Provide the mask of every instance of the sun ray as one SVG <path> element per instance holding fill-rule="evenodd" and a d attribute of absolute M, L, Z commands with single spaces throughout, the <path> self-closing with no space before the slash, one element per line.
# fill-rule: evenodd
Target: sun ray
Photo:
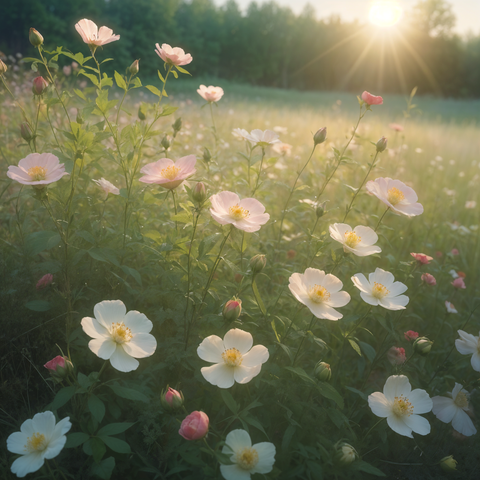
<path fill-rule="evenodd" d="M 392 40 L 392 37 L 389 37 L 388 40 L 390 43 L 390 50 L 392 53 L 393 61 L 398 77 L 399 78 L 402 90 L 402 93 L 408 93 L 408 89 L 404 73 L 401 64 L 399 60 L 398 55 L 396 48 L 396 46 Z"/>

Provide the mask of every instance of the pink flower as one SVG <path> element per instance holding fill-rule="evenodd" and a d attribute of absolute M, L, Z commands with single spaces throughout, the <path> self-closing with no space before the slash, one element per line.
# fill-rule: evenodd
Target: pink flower
<path fill-rule="evenodd" d="M 459 278 L 455 278 L 453 282 L 450 283 L 456 288 L 459 289 L 466 289 L 466 286 L 462 277 L 457 277 Z"/>
<path fill-rule="evenodd" d="M 171 406 L 173 405 L 174 397 L 177 398 L 182 399 L 182 398 L 179 392 L 169 387 L 168 390 L 165 395 L 165 399 L 167 403 Z"/>
<path fill-rule="evenodd" d="M 76 30 L 80 35 L 85 43 L 88 44 L 91 50 L 95 50 L 97 47 L 105 45 L 112 42 L 120 39 L 120 35 L 114 35 L 112 30 L 106 26 L 102 26 L 99 30 L 97 26 L 93 21 L 86 19 L 81 19 L 75 26 Z"/>
<path fill-rule="evenodd" d="M 235 298 L 234 299 L 227 301 L 223 309 L 222 313 L 223 317 L 226 322 L 231 322 L 236 321 L 239 317 L 241 313 L 242 309 L 242 300 Z"/>
<path fill-rule="evenodd" d="M 205 100 L 208 102 L 217 102 L 221 99 L 224 94 L 224 90 L 220 87 L 216 87 L 212 86 L 207 87 L 204 85 L 200 85 L 199 89 L 197 89 L 197 93 Z"/>
<path fill-rule="evenodd" d="M 406 360 L 405 349 L 403 348 L 391 347 L 387 353 L 387 357 L 389 361 L 392 365 L 399 365 L 403 364 Z"/>
<path fill-rule="evenodd" d="M 48 86 L 49 85 L 47 81 L 41 76 L 37 77 L 33 80 L 32 92 L 37 96 L 42 95 Z"/>
<path fill-rule="evenodd" d="M 212 206 L 210 213 L 215 220 L 222 225 L 232 224 L 237 228 L 246 232 L 254 232 L 259 230 L 261 225 L 264 225 L 270 218 L 269 214 L 265 213 L 265 207 L 257 200 L 253 198 L 247 198 L 240 200 L 238 195 L 232 192 L 225 191 L 212 196 L 210 199 Z"/>
<path fill-rule="evenodd" d="M 421 279 L 424 283 L 430 286 L 435 286 L 436 284 L 436 280 L 434 276 L 428 273 L 424 273 L 423 275 L 422 273 Z"/>
<path fill-rule="evenodd" d="M 172 65 L 180 66 L 189 64 L 193 59 L 190 54 L 185 54 L 185 52 L 182 48 L 176 47 L 173 48 L 169 45 L 164 43 L 161 48 L 157 42 L 155 52 L 161 57 L 163 61 Z"/>
<path fill-rule="evenodd" d="M 9 166 L 7 174 L 8 177 L 22 184 L 35 186 L 40 185 L 47 185 L 56 181 L 68 174 L 65 170 L 65 165 L 59 163 L 59 159 L 54 155 L 50 153 L 33 153 L 19 161 L 18 166 Z"/>
<path fill-rule="evenodd" d="M 431 257 L 422 253 L 411 253 L 411 256 L 415 258 L 420 264 L 429 264 L 433 258 L 434 257 Z"/>
<path fill-rule="evenodd" d="M 102 177 L 99 181 L 94 179 L 92 181 L 102 188 L 107 195 L 107 197 L 109 193 L 111 193 L 115 195 L 119 195 L 121 191 L 110 182 L 106 180 Z"/>
<path fill-rule="evenodd" d="M 183 420 L 179 432 L 180 435 L 187 440 L 196 440 L 204 438 L 208 432 L 209 426 L 209 419 L 207 415 L 203 412 L 199 411 L 194 411 Z"/>
<path fill-rule="evenodd" d="M 401 125 L 395 123 L 391 123 L 390 125 L 389 123 L 389 127 L 395 131 L 400 132 L 402 132 L 404 129 L 405 128 Z"/>
<path fill-rule="evenodd" d="M 447 310 L 448 313 L 458 313 L 458 312 L 455 307 L 454 304 L 448 301 L 445 301 L 445 306 Z"/>
<path fill-rule="evenodd" d="M 196 157 L 193 155 L 188 155 L 177 160 L 176 163 L 172 160 L 167 158 L 163 158 L 155 162 L 146 165 L 139 171 L 147 175 L 140 178 L 139 181 L 149 184 L 157 184 L 164 188 L 171 190 L 177 187 L 186 179 L 196 172 L 195 166 L 196 162 Z"/>
<path fill-rule="evenodd" d="M 53 282 L 53 275 L 51 274 L 46 274 L 37 282 L 36 287 L 37 290 L 41 290 L 45 288 Z"/>
<path fill-rule="evenodd" d="M 167 391 L 162 392 L 161 402 L 164 407 L 168 410 L 174 410 L 178 409 L 182 407 L 184 402 L 184 398 L 182 393 L 170 387 L 168 387 Z"/>
<path fill-rule="evenodd" d="M 72 67 L 69 65 L 65 65 L 67 66 L 64 66 L 62 70 L 64 74 L 64 75 L 69 76 L 72 72 Z"/>
<path fill-rule="evenodd" d="M 56 372 L 58 367 L 64 368 L 65 366 L 65 358 L 62 356 L 56 356 L 56 357 L 45 364 L 44 367 L 53 372 Z"/>
<path fill-rule="evenodd" d="M 377 96 L 373 95 L 366 91 L 365 90 L 362 94 L 361 98 L 366 104 L 371 105 L 379 105 L 383 104 L 383 99 L 381 96 Z"/>
<path fill-rule="evenodd" d="M 419 335 L 418 333 L 412 330 L 408 330 L 410 331 L 404 332 L 404 336 L 407 341 L 411 341 L 417 339 Z"/>
<path fill-rule="evenodd" d="M 455 256 L 459 255 L 459 250 L 455 248 L 453 248 L 450 253 L 451 253 L 451 255 Z"/>

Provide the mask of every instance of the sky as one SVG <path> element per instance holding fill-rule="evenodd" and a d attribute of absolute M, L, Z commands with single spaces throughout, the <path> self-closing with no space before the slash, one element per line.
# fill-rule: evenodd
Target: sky
<path fill-rule="evenodd" d="M 334 15 L 339 15 L 343 20 L 350 21 L 357 19 L 363 22 L 368 22 L 368 15 L 370 6 L 378 0 L 274 0 L 277 4 L 290 7 L 296 13 L 301 12 L 304 6 L 309 3 L 317 10 L 317 18 L 324 18 Z M 454 31 L 461 35 L 465 35 L 470 32 L 477 35 L 480 34 L 480 0 L 446 0 L 452 5 L 457 21 Z M 419 1 L 417 0 L 397 0 L 398 4 L 407 11 Z M 252 0 L 235 0 L 244 10 Z M 223 5 L 227 0 L 214 0 L 217 5 Z M 255 0 L 260 4 L 272 0 Z"/>

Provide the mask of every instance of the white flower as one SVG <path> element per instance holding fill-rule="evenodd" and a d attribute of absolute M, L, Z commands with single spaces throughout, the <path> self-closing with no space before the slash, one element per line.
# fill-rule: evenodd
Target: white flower
<path fill-rule="evenodd" d="M 221 388 L 228 388 L 234 385 L 235 382 L 243 384 L 247 383 L 260 373 L 262 364 L 266 362 L 270 356 L 267 348 L 261 345 L 257 345 L 252 348 L 253 342 L 253 338 L 251 334 L 239 329 L 231 329 L 225 335 L 223 340 L 216 335 L 212 335 L 204 339 L 197 349 L 197 354 L 201 359 L 216 364 L 211 366 L 202 368 L 201 372 L 203 376 L 208 382 Z"/>
<path fill-rule="evenodd" d="M 94 179 L 92 181 L 96 183 L 98 186 L 102 188 L 107 195 L 107 197 L 110 192 L 115 195 L 119 195 L 121 191 L 110 182 L 106 180 L 102 177 L 99 181 Z"/>
<path fill-rule="evenodd" d="M 358 226 L 353 229 L 349 225 L 341 223 L 336 223 L 329 226 L 330 236 L 335 240 L 343 245 L 345 252 L 351 252 L 358 256 L 366 256 L 381 252 L 381 248 L 373 245 L 378 241 L 378 236 L 371 227 L 362 226 Z"/>
<path fill-rule="evenodd" d="M 222 448 L 222 453 L 229 455 L 233 465 L 220 465 L 220 470 L 224 479 L 229 480 L 249 480 L 251 475 L 256 473 L 265 474 L 272 471 L 275 460 L 275 456 L 276 450 L 274 444 L 267 442 L 258 443 L 252 446 L 251 438 L 245 430 L 238 429 L 230 432 L 227 436 L 225 441 L 226 445 Z"/>
<path fill-rule="evenodd" d="M 292 146 L 289 144 L 280 142 L 273 145 L 272 150 L 276 153 L 280 155 L 289 155 L 291 154 Z"/>
<path fill-rule="evenodd" d="M 470 201 L 466 201 L 465 208 L 468 209 L 475 209 L 477 204 L 476 201 L 472 200 Z"/>
<path fill-rule="evenodd" d="M 224 90 L 220 87 L 216 87 L 212 86 L 206 87 L 206 86 L 202 84 L 197 91 L 197 92 L 202 98 L 208 102 L 217 102 L 221 99 L 224 94 Z"/>
<path fill-rule="evenodd" d="M 375 272 L 369 274 L 368 281 L 363 274 L 359 273 L 351 277 L 354 284 L 360 291 L 360 295 L 365 302 L 371 305 L 375 306 L 379 305 L 390 310 L 400 310 L 405 308 L 409 301 L 408 297 L 402 294 L 407 290 L 407 286 L 400 282 L 394 282 L 394 275 L 380 268 L 376 268 Z"/>
<path fill-rule="evenodd" d="M 454 279 L 459 278 L 459 276 L 455 270 L 453 269 L 449 271 L 449 273 Z"/>
<path fill-rule="evenodd" d="M 246 137 L 246 139 L 259 146 L 264 147 L 280 142 L 277 134 L 271 130 L 267 130 L 263 131 L 258 129 L 253 129 Z"/>
<path fill-rule="evenodd" d="M 346 306 L 350 300 L 350 295 L 344 291 L 340 291 L 344 284 L 335 276 L 313 268 L 307 268 L 304 274 L 296 273 L 292 274 L 289 280 L 289 288 L 296 299 L 308 307 L 313 314 L 318 318 L 326 319 L 336 321 L 344 316 L 333 308 Z"/>
<path fill-rule="evenodd" d="M 418 197 L 414 190 L 399 180 L 393 180 L 387 177 L 381 177 L 373 181 L 367 181 L 366 188 L 371 195 L 375 195 L 379 199 L 395 212 L 408 216 L 414 216 L 422 214 L 424 209 L 422 205 L 417 203 Z"/>
<path fill-rule="evenodd" d="M 55 415 L 50 411 L 36 414 L 32 419 L 28 419 L 20 426 L 20 432 L 12 433 L 7 440 L 7 449 L 11 452 L 22 456 L 16 459 L 11 466 L 11 471 L 20 478 L 24 477 L 29 473 L 39 470 L 44 464 L 45 460 L 52 459 L 58 455 L 63 448 L 66 442 L 66 438 L 65 434 L 69 431 L 72 425 L 68 416 L 56 424 Z"/>
<path fill-rule="evenodd" d="M 82 327 L 86 334 L 93 338 L 88 345 L 91 351 L 104 360 L 110 360 L 111 365 L 116 369 L 123 372 L 129 372 L 134 370 L 140 365 L 136 358 L 144 358 L 150 356 L 155 352 L 157 344 L 155 337 L 149 333 L 153 327 L 152 322 L 143 314 L 137 311 L 126 312 L 126 307 L 120 300 L 110 301 L 106 300 L 95 305 L 94 310 L 95 318 L 84 317 L 81 322 Z"/>
<path fill-rule="evenodd" d="M 455 340 L 455 345 L 460 354 L 467 355 L 472 354 L 471 363 L 474 370 L 480 372 L 480 333 L 477 337 L 471 334 L 469 334 L 461 330 L 458 330 L 458 334 L 459 334 L 461 338 Z"/>
<path fill-rule="evenodd" d="M 247 140 L 247 138 L 249 135 L 248 131 L 247 131 L 244 129 L 238 128 L 234 128 L 236 129 L 233 129 L 232 133 L 237 139 L 242 140 Z"/>
<path fill-rule="evenodd" d="M 455 307 L 454 304 L 448 301 L 445 301 L 445 306 L 447 310 L 448 313 L 458 313 L 458 312 Z"/>
<path fill-rule="evenodd" d="M 430 425 L 428 421 L 419 415 L 431 411 L 433 403 L 426 391 L 421 389 L 416 389 L 412 391 L 411 386 L 407 377 L 403 375 L 398 376 L 394 375 L 389 377 L 384 386 L 383 393 L 376 392 L 368 396 L 368 402 L 373 413 L 377 416 L 383 418 L 387 418 L 387 422 L 391 429 L 397 433 L 412 438 L 412 431 L 421 435 L 427 435 L 430 431 Z"/>
<path fill-rule="evenodd" d="M 433 407 L 432 411 L 436 417 L 444 423 L 448 423 L 452 422 L 452 425 L 455 430 L 463 435 L 468 436 L 474 435 L 477 431 L 467 413 L 469 410 L 469 393 L 463 389 L 461 384 L 455 383 L 455 386 L 452 392 L 447 394 L 451 397 L 436 396 L 432 398 L 433 403 Z"/>

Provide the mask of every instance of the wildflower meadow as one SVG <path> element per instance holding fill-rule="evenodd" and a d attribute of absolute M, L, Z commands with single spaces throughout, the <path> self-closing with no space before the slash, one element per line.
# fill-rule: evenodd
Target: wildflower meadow
<path fill-rule="evenodd" d="M 156 77 L 142 78 L 142 59 L 120 66 L 109 55 L 109 43 L 122 41 L 121 35 L 86 18 L 74 25 L 85 47 L 73 53 L 68 45 L 46 49 L 48 31 L 26 31 L 37 54 L 20 62 L 0 61 L 0 199 L 2 283 L 1 292 L 0 478 L 54 479 L 337 479 L 382 477 L 400 479 L 478 478 L 480 467 L 478 430 L 480 353 L 479 236 L 480 135 L 474 120 L 436 116 L 414 88 L 406 99 L 366 91 L 329 98 L 323 106 L 284 91 L 273 102 L 262 89 L 199 84 L 188 70 L 196 55 L 170 44 L 160 31 L 150 46 L 157 55 Z"/>

